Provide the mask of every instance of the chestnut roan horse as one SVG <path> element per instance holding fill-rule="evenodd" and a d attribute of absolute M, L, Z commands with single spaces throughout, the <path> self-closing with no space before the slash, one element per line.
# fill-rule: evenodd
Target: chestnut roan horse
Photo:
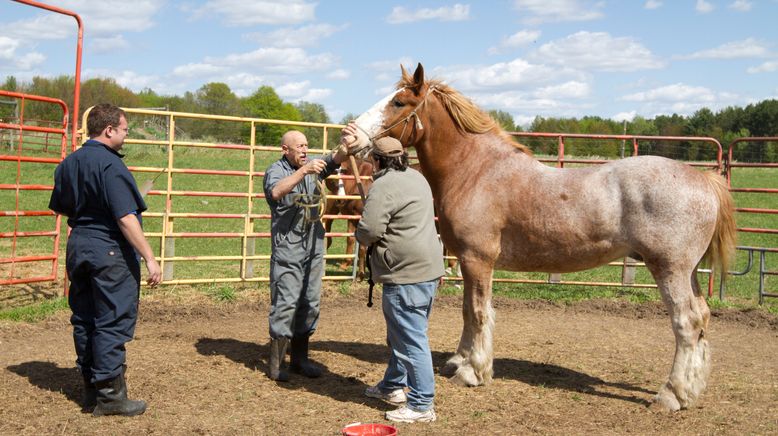
<path fill-rule="evenodd" d="M 444 245 L 459 257 L 464 281 L 463 311 L 464 325 L 458 348 L 440 373 L 470 387 L 492 381 L 494 311 L 491 304 L 493 269 L 562 273 L 586 270 L 625 256 L 642 258 L 656 282 L 671 319 L 676 345 L 670 376 L 653 399 L 654 404 L 673 411 L 691 406 L 705 388 L 710 371 L 711 355 L 706 335 L 710 312 L 696 277 L 696 267 L 706 258 L 720 271 L 726 271 L 736 240 L 733 203 L 724 179 L 712 171 L 701 171 L 669 159 L 653 156 L 631 157 L 598 166 L 572 169 L 555 169 L 536 160 L 526 146 L 517 143 L 471 101 L 440 81 L 426 81 L 420 63 L 412 77 L 404 68 L 396 91 L 380 101 L 355 121 L 371 140 L 386 135 L 397 138 L 406 147 L 415 147 L 423 170 L 439 206 L 440 232 Z"/>

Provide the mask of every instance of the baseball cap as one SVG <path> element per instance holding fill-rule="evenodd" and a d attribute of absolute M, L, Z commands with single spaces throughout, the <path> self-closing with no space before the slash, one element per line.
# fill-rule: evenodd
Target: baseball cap
<path fill-rule="evenodd" d="M 392 157 L 396 157 L 401 156 L 404 152 L 402 145 L 397 139 L 390 137 L 386 136 L 378 139 L 373 142 L 375 146 L 372 151 L 373 153 L 381 156 Z"/>

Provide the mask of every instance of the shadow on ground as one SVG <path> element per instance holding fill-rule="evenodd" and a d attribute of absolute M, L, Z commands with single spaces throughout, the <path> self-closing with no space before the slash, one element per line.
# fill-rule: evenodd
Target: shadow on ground
<path fill-rule="evenodd" d="M 497 358 L 493 364 L 496 378 L 514 380 L 531 385 L 563 390 L 607 398 L 612 398 L 649 406 L 649 401 L 641 396 L 608 392 L 603 389 L 626 391 L 654 395 L 653 391 L 627 383 L 609 382 L 587 374 L 555 365 L 508 358 Z M 323 365 L 324 373 L 320 379 L 306 379 L 292 373 L 291 381 L 278 385 L 290 389 L 303 389 L 341 401 L 347 401 L 361 404 L 369 400 L 362 395 L 367 385 L 354 377 L 345 377 L 329 371 L 327 367 Z M 265 359 L 268 355 L 269 347 L 227 338 L 200 338 L 195 346 L 202 355 L 222 355 L 251 369 L 264 372 L 267 368 Z M 343 354 L 359 360 L 376 364 L 385 364 L 389 358 L 389 349 L 384 345 L 353 342 L 331 341 L 311 341 L 312 350 Z M 433 365 L 437 368 L 443 367 L 450 353 L 433 351 Z"/>
<path fill-rule="evenodd" d="M 277 386 L 292 390 L 302 390 L 331 398 L 338 401 L 360 404 L 366 403 L 375 405 L 377 409 L 388 410 L 390 407 L 381 401 L 363 397 L 367 385 L 355 377 L 346 377 L 330 371 L 328 367 L 317 362 L 323 369 L 322 377 L 315 379 L 309 379 L 297 374 L 291 373 L 289 382 L 278 382 Z M 260 346 L 254 343 L 241 341 L 230 338 L 200 338 L 195 345 L 198 352 L 204 356 L 220 355 L 253 370 L 263 372 L 267 371 L 267 358 L 269 354 L 269 345 Z M 347 354 L 323 345 L 319 342 L 311 342 L 311 349 Z M 365 346 L 370 348 L 370 344 L 355 344 Z M 386 353 L 385 347 L 377 347 Z M 331 344 L 326 341 L 322 344 Z M 382 404 L 387 407 L 381 408 Z M 334 344 L 342 344 L 338 342 Z"/>
<path fill-rule="evenodd" d="M 65 395 L 67 399 L 77 404 L 81 401 L 83 380 L 78 369 L 74 367 L 68 368 L 60 368 L 55 363 L 40 361 L 31 361 L 9 366 L 8 365 L 7 370 L 28 379 L 30 383 L 38 388 Z"/>

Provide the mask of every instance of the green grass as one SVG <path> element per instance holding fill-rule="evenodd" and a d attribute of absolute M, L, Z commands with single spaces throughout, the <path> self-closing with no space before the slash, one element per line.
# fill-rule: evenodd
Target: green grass
<path fill-rule="evenodd" d="M 225 285 L 211 285 L 208 293 L 214 300 L 221 303 L 228 302 L 232 302 L 237 300 L 237 293 L 235 289 L 231 286 Z"/>
<path fill-rule="evenodd" d="M 69 308 L 67 298 L 61 297 L 53 299 L 41 301 L 28 306 L 11 308 L 11 309 L 0 310 L 0 320 L 23 322 L 36 322 L 44 319 L 56 312 L 61 310 L 65 310 Z"/>
<path fill-rule="evenodd" d="M 255 193 L 262 191 L 262 178 L 245 175 L 171 174 L 155 172 L 134 172 L 139 185 L 158 176 L 154 184 L 154 190 L 164 190 L 171 182 L 173 191 L 201 191 L 227 193 L 220 196 L 171 196 L 171 212 L 178 213 L 245 214 L 250 208 L 253 214 L 269 214 L 268 206 L 262 198 L 230 197 L 230 193 L 247 193 L 251 182 Z M 173 280 L 204 279 L 223 279 L 239 277 L 242 263 L 238 260 L 198 260 L 203 256 L 241 256 L 243 247 L 243 237 L 182 237 L 175 239 L 175 255 L 188 257 L 173 264 Z M 549 300 L 567 302 L 596 298 L 619 299 L 636 302 L 656 301 L 660 299 L 656 289 L 570 285 L 554 286 L 495 282 L 494 294 L 512 298 Z M 247 150 L 221 150 L 176 146 L 172 155 L 174 168 L 249 171 L 251 155 Z M 758 300 L 758 255 L 750 272 L 742 276 L 732 276 L 727 280 L 724 303 L 718 301 L 718 277 L 714 283 L 714 296 L 710 303 L 715 307 L 755 307 Z M 245 225 L 244 218 L 211 219 L 176 217 L 169 219 L 175 233 L 219 232 L 243 234 Z M 19 170 L 22 184 L 52 184 L 54 165 L 25 163 L 17 167 L 17 163 L 1 161 L 0 166 L 0 184 L 14 184 Z M 129 166 L 139 167 L 166 168 L 169 156 L 165 144 L 147 145 L 127 143 L 124 148 L 125 161 Z M 775 169 L 733 168 L 732 187 L 778 188 Z M 54 217 L 0 217 L 0 232 L 51 230 L 54 226 Z M 563 281 L 621 282 L 621 267 L 601 267 L 593 270 L 561 275 Z M 164 213 L 166 199 L 164 195 L 150 195 L 146 198 L 149 208 L 144 218 L 144 229 L 148 234 L 162 233 L 164 218 L 151 215 Z M 17 238 L 14 250 L 17 255 L 37 255 L 53 252 L 53 238 L 48 237 Z M 778 196 L 769 194 L 735 193 L 737 207 L 778 209 Z M 738 227 L 778 229 L 778 214 L 737 213 Z M 20 208 L 30 210 L 46 210 L 50 191 L 23 191 L 19 198 Z M 778 235 L 740 232 L 738 245 L 778 248 Z M 236 295 L 226 290 L 238 286 L 232 283 L 221 285 L 202 285 L 203 289 L 219 301 L 231 301 Z M 263 171 L 280 156 L 280 152 L 255 152 L 254 171 Z M 495 278 L 547 280 L 548 274 L 495 271 Z M 0 190 L 0 210 L 14 210 L 17 199 L 13 190 Z M 269 238 L 255 238 L 254 253 L 268 255 L 270 251 Z M 269 266 L 268 260 L 255 260 L 254 277 L 267 277 Z M 326 264 L 325 275 L 351 275 L 351 271 L 342 271 L 336 266 L 340 261 L 332 260 Z M 270 233 L 270 221 L 265 219 L 254 219 L 253 232 Z M 742 271 L 747 264 L 747 253 L 739 250 L 732 269 Z M 636 283 L 654 283 L 644 267 L 637 267 Z M 12 239 L 0 237 L 0 257 L 11 253 Z M 336 238 L 328 253 L 344 253 L 345 238 Z M 461 289 L 448 282 L 439 292 L 446 295 L 461 295 Z M 64 274 L 63 263 L 66 228 L 63 224 L 60 251 L 60 279 Z M 769 253 L 766 258 L 768 270 L 778 270 L 778 254 Z M 768 298 L 764 309 L 778 314 L 778 299 Z M 161 238 L 149 235 L 149 241 L 156 253 L 160 254 Z M 346 222 L 336 219 L 332 231 L 346 232 Z M 777 287 L 775 277 L 768 277 L 766 289 L 775 291 Z M 351 292 L 350 284 L 340 283 L 337 290 L 344 294 Z M 9 264 L 0 264 L 0 277 L 8 277 Z M 40 151 L 28 151 L 27 156 L 55 157 Z M 699 278 L 707 290 L 707 275 L 702 273 Z M 40 262 L 39 269 L 50 268 L 50 262 Z"/>

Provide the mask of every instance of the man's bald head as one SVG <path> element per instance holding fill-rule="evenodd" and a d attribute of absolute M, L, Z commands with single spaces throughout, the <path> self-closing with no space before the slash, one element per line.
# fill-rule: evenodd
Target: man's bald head
<path fill-rule="evenodd" d="M 306 136 L 302 132 L 295 130 L 290 130 L 283 135 L 281 139 L 281 145 L 284 155 L 289 162 L 296 168 L 303 166 L 307 161 L 307 157 L 308 145 Z"/>

